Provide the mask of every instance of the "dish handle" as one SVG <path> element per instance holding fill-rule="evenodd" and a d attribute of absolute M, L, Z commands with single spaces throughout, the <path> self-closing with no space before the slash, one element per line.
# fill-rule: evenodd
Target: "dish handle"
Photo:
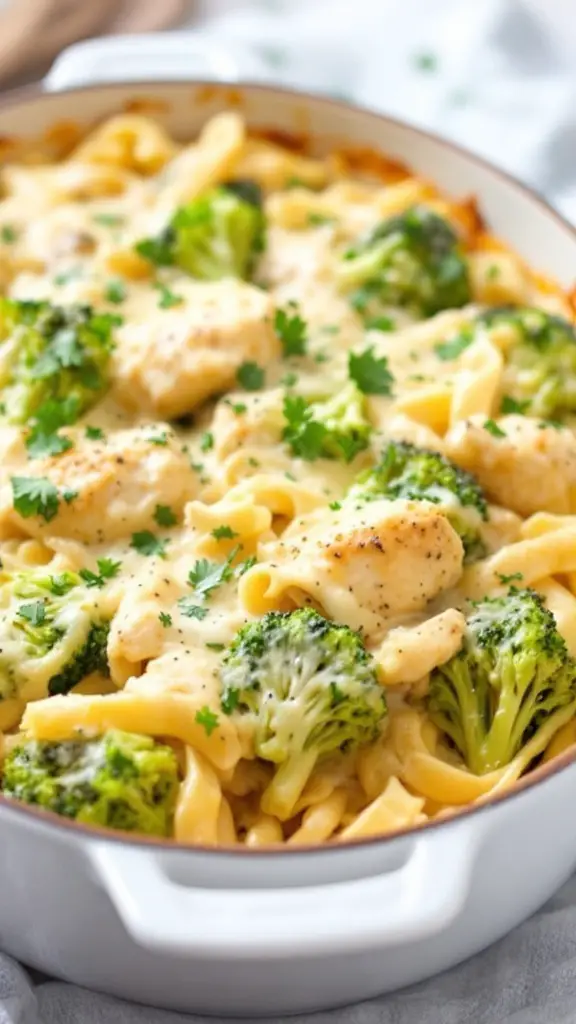
<path fill-rule="evenodd" d="M 394 945 L 440 933 L 455 919 L 465 903 L 479 843 L 478 830 L 460 826 L 435 828 L 414 840 L 403 866 L 369 877 L 332 883 L 274 888 L 195 888 L 173 881 L 165 872 L 156 851 L 117 843 L 98 843 L 89 851 L 93 866 L 129 934 L 140 945 L 152 950 L 204 957 L 272 958 L 288 953 L 301 957 Z M 262 877 L 267 869 L 259 854 L 253 854 L 260 859 Z M 234 873 L 232 854 L 229 873 Z"/>
<path fill-rule="evenodd" d="M 55 92 L 80 86 L 110 82 L 143 82 L 169 80 L 204 79 L 229 82 L 261 77 L 263 67 L 254 54 L 235 42 L 234 53 L 211 37 L 191 32 L 153 33 L 138 36 L 128 35 L 82 41 L 64 50 L 58 57 L 43 81 L 44 90 Z"/>

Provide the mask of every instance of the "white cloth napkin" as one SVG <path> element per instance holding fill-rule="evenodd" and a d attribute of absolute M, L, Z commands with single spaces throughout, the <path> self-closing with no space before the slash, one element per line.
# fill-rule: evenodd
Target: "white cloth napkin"
<path fill-rule="evenodd" d="M 335 0 L 257 0 L 236 11 L 234 0 L 217 0 L 218 18 L 210 17 L 213 0 L 204 0 L 205 35 L 229 43 L 241 66 L 250 67 L 251 77 L 303 86 L 346 97 L 439 131 L 488 157 L 543 191 L 561 210 L 576 220 L 576 131 L 572 116 L 576 85 L 576 0 Z M 540 912 L 491 949 L 455 969 L 409 989 L 346 1009 L 299 1019 L 315 1024 L 576 1024 L 576 877 Z M 0 1024 L 207 1024 L 214 1019 L 188 1016 L 135 1006 L 63 983 L 30 976 L 9 958 L 0 956 Z"/>

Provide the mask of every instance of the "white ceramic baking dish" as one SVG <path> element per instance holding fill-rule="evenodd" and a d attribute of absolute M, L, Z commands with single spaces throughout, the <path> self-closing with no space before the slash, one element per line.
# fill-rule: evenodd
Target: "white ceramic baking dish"
<path fill-rule="evenodd" d="M 141 1002 L 188 1011 L 251 1016 L 314 1010 L 358 1000 L 422 979 L 459 962 L 498 939 L 539 907 L 576 867 L 576 766 L 571 752 L 554 762 L 536 770 L 508 796 L 458 817 L 402 835 L 341 846 L 276 853 L 176 847 L 165 842 L 134 840 L 86 829 L 0 800 L 0 949 L 61 978 Z M 61 57 L 44 86 L 15 93 L 0 103 L 0 135 L 36 135 L 56 121 L 94 122 L 134 102 L 154 98 L 157 115 L 178 137 L 191 138 L 207 118 L 230 103 L 241 104 L 250 124 L 307 133 L 322 147 L 328 138 L 375 147 L 406 162 L 455 193 L 476 193 L 490 225 L 529 261 L 569 285 L 576 271 L 576 233 L 536 196 L 480 160 L 439 139 L 380 116 L 338 102 L 259 85 L 231 86 L 165 79 L 197 72 L 229 77 L 235 72 L 230 57 L 178 36 L 85 43 Z M 78 83 L 112 77 L 141 81 L 78 88 Z"/>

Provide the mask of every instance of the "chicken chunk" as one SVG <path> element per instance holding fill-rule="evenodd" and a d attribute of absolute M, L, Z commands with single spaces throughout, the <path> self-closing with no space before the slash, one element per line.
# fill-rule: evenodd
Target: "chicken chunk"
<path fill-rule="evenodd" d="M 484 428 L 484 417 L 478 417 L 456 424 L 446 437 L 446 452 L 456 463 L 473 472 L 491 499 L 525 517 L 542 510 L 558 514 L 568 514 L 576 511 L 576 438 L 571 430 L 547 425 L 537 420 L 519 415 L 509 415 L 498 420 L 498 426 L 506 436 L 495 435 Z"/>
<path fill-rule="evenodd" d="M 155 528 L 154 513 L 157 503 L 168 505 L 177 515 L 188 500 L 195 496 L 197 489 L 197 477 L 175 437 L 166 426 L 157 423 L 152 427 L 118 431 L 109 434 L 104 442 L 92 442 L 85 439 L 82 429 L 68 431 L 74 446 L 61 455 L 35 460 L 26 464 L 24 476 L 42 478 L 45 486 L 57 489 L 57 512 L 53 515 L 23 515 L 13 507 L 14 499 L 10 482 L 4 485 L 0 494 L 0 520 L 33 536 L 60 536 L 88 543 L 98 543 L 128 536 L 135 531 Z"/>
<path fill-rule="evenodd" d="M 277 572 L 286 589 L 295 588 L 302 591 L 331 617 L 371 636 L 380 633 L 389 619 L 423 610 L 431 599 L 457 582 L 462 573 L 463 551 L 461 540 L 446 518 L 436 506 L 424 502 L 379 500 L 372 502 L 360 511 L 355 508 L 331 512 L 329 517 L 324 509 L 296 520 L 270 552 L 273 577 Z M 249 573 L 244 581 L 250 586 Z M 267 571 L 256 566 L 256 572 Z"/>
<path fill-rule="evenodd" d="M 153 309 L 118 330 L 114 372 L 118 396 L 125 405 L 165 418 L 174 418 L 186 414 L 212 395 L 233 387 L 238 368 L 248 360 L 264 367 L 280 354 L 279 342 L 272 325 L 273 306 L 271 297 L 256 287 L 232 280 L 223 280 L 204 284 L 183 281 L 173 286 L 182 301 L 170 309 Z"/>

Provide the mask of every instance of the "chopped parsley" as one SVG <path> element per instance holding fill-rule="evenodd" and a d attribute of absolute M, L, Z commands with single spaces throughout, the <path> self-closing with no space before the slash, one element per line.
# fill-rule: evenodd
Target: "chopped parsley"
<path fill-rule="evenodd" d="M 165 430 L 159 434 L 150 436 L 146 438 L 147 441 L 157 446 L 166 446 L 168 443 L 168 436 Z"/>
<path fill-rule="evenodd" d="M 382 332 L 389 332 L 394 331 L 396 327 L 396 323 L 393 318 L 386 316 L 380 316 L 378 317 L 371 318 L 366 321 L 365 326 L 367 330 L 376 330 Z"/>
<path fill-rule="evenodd" d="M 241 548 L 237 544 L 229 554 L 224 563 L 213 562 L 205 558 L 197 560 L 188 576 L 188 583 L 198 597 L 205 599 L 216 589 L 233 578 L 234 572 L 232 562 Z"/>
<path fill-rule="evenodd" d="M 322 226 L 332 224 L 335 222 L 335 217 L 317 212 L 309 212 L 308 217 L 308 226 Z"/>
<path fill-rule="evenodd" d="M 192 598 L 189 596 L 184 596 L 178 600 L 178 606 L 182 614 L 187 617 L 196 619 L 200 621 L 206 617 L 208 613 L 208 609 L 205 607 L 194 603 Z"/>
<path fill-rule="evenodd" d="M 280 379 L 280 384 L 286 387 L 290 387 L 295 386 L 298 382 L 298 375 L 293 372 L 288 372 Z"/>
<path fill-rule="evenodd" d="M 255 391 L 260 389 L 264 386 L 265 376 L 264 370 L 256 363 L 252 361 L 245 361 L 239 368 L 236 374 L 236 378 L 239 384 L 247 391 Z"/>
<path fill-rule="evenodd" d="M 29 432 L 25 442 L 26 447 L 29 457 L 33 459 L 57 455 L 73 448 L 73 443 L 70 438 L 54 433 L 45 433 L 40 427 L 36 426 Z"/>
<path fill-rule="evenodd" d="M 132 534 L 130 547 L 142 555 L 147 556 L 158 556 L 165 559 L 166 553 L 165 548 L 166 542 L 158 538 L 150 531 L 144 530 Z"/>
<path fill-rule="evenodd" d="M 15 242 L 18 237 L 18 233 L 12 225 L 8 224 L 4 224 L 0 229 L 0 237 L 3 243 L 7 244 L 11 244 Z"/>
<path fill-rule="evenodd" d="M 342 503 L 336 500 L 329 503 L 329 508 L 332 510 L 340 510 L 342 507 Z"/>
<path fill-rule="evenodd" d="M 483 426 L 486 431 L 496 438 L 501 438 L 507 436 L 505 432 L 498 425 L 493 419 L 488 419 L 484 422 Z"/>
<path fill-rule="evenodd" d="M 207 431 L 202 434 L 200 441 L 200 450 L 205 453 L 211 450 L 214 446 L 214 435 L 209 431 Z"/>
<path fill-rule="evenodd" d="M 14 509 L 24 518 L 29 518 L 37 515 L 43 517 L 47 523 L 58 514 L 59 498 L 57 487 L 48 479 L 43 477 L 34 477 L 14 476 L 10 478 L 12 488 Z"/>
<path fill-rule="evenodd" d="M 69 504 L 75 500 L 78 496 L 78 491 L 65 487 L 67 488 L 63 488 L 61 494 L 66 504 Z"/>
<path fill-rule="evenodd" d="M 433 73 L 437 71 L 439 66 L 438 56 L 431 51 L 414 54 L 413 59 L 414 66 L 417 70 L 428 73 Z"/>
<path fill-rule="evenodd" d="M 299 314 L 298 307 L 295 302 L 289 302 L 286 309 L 280 308 L 276 309 L 274 320 L 274 329 L 281 343 L 284 357 L 305 355 L 307 350 L 307 324 Z"/>
<path fill-rule="evenodd" d="M 207 736 L 211 735 L 213 731 L 217 728 L 219 721 L 218 715 L 213 712 L 206 705 L 196 712 L 195 721 L 205 729 Z"/>
<path fill-rule="evenodd" d="M 487 280 L 491 281 L 495 280 L 499 277 L 501 272 L 501 268 L 496 264 L 492 264 L 488 269 L 486 275 Z"/>
<path fill-rule="evenodd" d="M 99 225 L 109 227 L 120 227 L 124 222 L 124 217 L 118 214 L 102 212 L 100 213 L 96 213 L 92 216 L 92 220 Z"/>
<path fill-rule="evenodd" d="M 170 288 L 159 282 L 155 282 L 154 287 L 161 294 L 158 303 L 158 307 L 164 309 L 172 308 L 181 304 L 184 302 L 183 296 L 174 293 Z"/>
<path fill-rule="evenodd" d="M 85 429 L 85 437 L 89 440 L 105 440 L 105 435 L 102 429 L 98 427 L 88 425 Z"/>
<path fill-rule="evenodd" d="M 228 539 L 234 539 L 240 535 L 227 524 L 223 524 L 213 529 L 211 533 L 212 537 L 217 540 Z"/>
<path fill-rule="evenodd" d="M 122 563 L 108 558 L 97 559 L 98 574 L 88 569 L 84 568 L 79 570 L 80 577 L 84 580 L 88 587 L 103 587 L 107 581 L 115 577 L 118 573 L 121 567 Z"/>
<path fill-rule="evenodd" d="M 367 394 L 391 396 L 394 379 L 388 368 L 388 361 L 386 357 L 377 358 L 374 354 L 374 350 L 372 346 L 357 354 L 350 352 L 348 358 L 348 365 L 349 375 L 362 393 Z"/>
<path fill-rule="evenodd" d="M 154 513 L 154 519 L 158 526 L 165 527 L 169 527 L 174 526 L 177 522 L 177 517 L 170 506 L 157 504 Z"/>
<path fill-rule="evenodd" d="M 447 341 L 438 343 L 434 346 L 434 350 L 439 359 L 443 361 L 451 361 L 457 358 L 469 347 L 473 340 L 471 336 L 462 333 Z"/>
<path fill-rule="evenodd" d="M 206 642 L 205 647 L 216 652 L 222 652 L 225 648 L 225 644 L 216 642 Z"/>
<path fill-rule="evenodd" d="M 17 612 L 17 616 L 35 626 L 42 625 L 46 619 L 46 610 L 44 601 L 38 600 L 33 602 L 21 604 Z"/>
<path fill-rule="evenodd" d="M 80 277 L 84 274 L 81 266 L 77 265 L 70 268 L 69 269 L 58 274 L 54 277 L 53 281 L 56 286 L 63 286 L 71 281 Z"/>
<path fill-rule="evenodd" d="M 127 298 L 127 291 L 124 282 L 119 279 L 111 279 L 106 285 L 104 292 L 104 296 L 107 301 L 114 304 L 120 304 Z"/>
<path fill-rule="evenodd" d="M 504 414 L 524 414 L 529 408 L 531 403 L 529 399 L 519 401 L 507 395 L 504 395 L 501 402 L 500 411 Z"/>
<path fill-rule="evenodd" d="M 158 618 L 164 628 L 169 628 L 172 624 L 172 616 L 168 613 L 164 612 L 160 612 Z"/>
<path fill-rule="evenodd" d="M 245 403 L 236 403 L 228 402 L 233 412 L 237 415 L 242 415 L 247 411 L 247 407 Z"/>
<path fill-rule="evenodd" d="M 498 573 L 496 574 L 501 583 L 505 585 L 512 584 L 510 583 L 523 581 L 524 578 L 522 572 L 516 572 L 509 575 Z"/>
<path fill-rule="evenodd" d="M 305 399 L 301 396 L 295 396 L 287 394 L 284 398 L 283 405 L 283 412 L 286 423 L 282 436 L 283 440 L 287 442 L 293 454 L 309 461 L 314 461 L 321 456 L 327 432 L 327 428 L 320 422 L 314 420 Z"/>

